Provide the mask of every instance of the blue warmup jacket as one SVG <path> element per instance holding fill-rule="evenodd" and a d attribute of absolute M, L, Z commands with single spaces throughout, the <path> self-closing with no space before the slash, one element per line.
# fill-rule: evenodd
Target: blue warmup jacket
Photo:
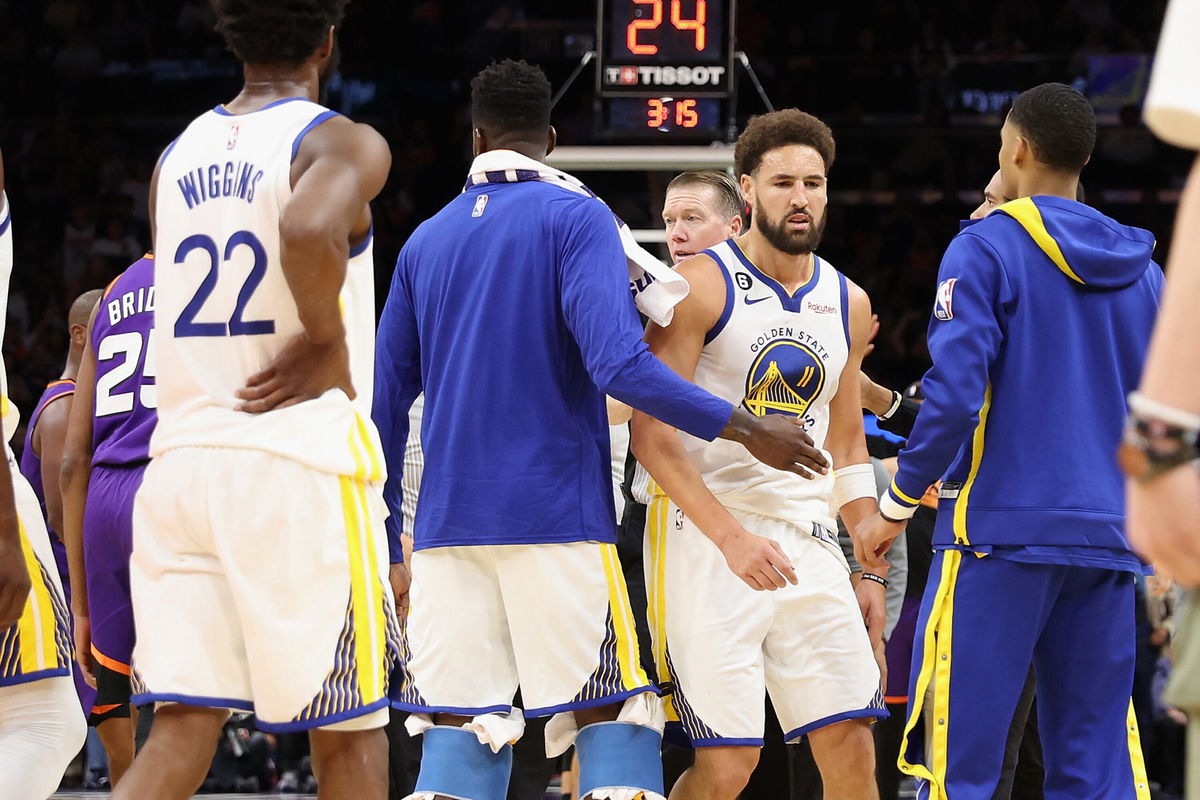
<path fill-rule="evenodd" d="M 546 182 L 486 183 L 469 188 L 416 230 L 402 249 L 379 326 L 372 416 L 381 434 L 388 474 L 384 495 L 391 514 L 387 522 L 392 562 L 400 561 L 401 485 L 410 404 L 423 389 L 426 398 L 421 433 L 425 463 L 413 534 L 416 549 L 444 546 L 615 540 L 616 527 L 611 484 L 610 445 L 604 398 L 607 393 L 698 437 L 712 440 L 725 428 L 733 406 L 683 380 L 648 351 L 632 298 L 626 260 L 612 212 L 600 201 Z"/>
<path fill-rule="evenodd" d="M 1119 224 L 1090 207 L 1062 198 L 1040 196 L 1008 202 L 988 217 L 966 227 L 952 241 L 943 258 L 928 343 L 933 365 L 923 379 L 924 403 L 880 510 L 890 518 L 908 518 L 931 482 L 943 478 L 934 546 L 1090 548 L 1129 552 L 1124 533 L 1124 481 L 1114 458 L 1127 412 L 1126 397 L 1138 384 L 1158 307 L 1164 274 L 1151 258 L 1155 240 L 1149 232 Z"/>

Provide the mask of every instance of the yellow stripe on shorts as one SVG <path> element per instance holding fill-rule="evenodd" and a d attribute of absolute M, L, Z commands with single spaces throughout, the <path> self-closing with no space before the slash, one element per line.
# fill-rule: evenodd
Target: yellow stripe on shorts
<path fill-rule="evenodd" d="M 56 633 L 56 621 L 49 588 L 44 581 L 41 566 L 33 550 L 24 526 L 18 518 L 19 536 L 26 567 L 31 580 L 31 589 L 18 624 L 20 646 L 21 672 L 27 674 L 57 667 Z"/>
<path fill-rule="evenodd" d="M 1132 698 L 1128 707 L 1126 724 L 1128 733 L 1128 743 L 1136 800 L 1150 800 L 1151 795 L 1148 785 L 1148 778 L 1143 756 L 1138 727 L 1133 705 Z"/>
<path fill-rule="evenodd" d="M 627 690 L 645 686 L 649 681 L 639 663 L 638 644 L 635 623 L 632 615 L 624 577 L 621 571 L 615 545 L 611 544 L 601 544 L 600 548 L 608 587 L 610 612 L 616 636 L 616 650 L 623 688 Z"/>
<path fill-rule="evenodd" d="M 901 772 L 929 782 L 928 800 L 943 798 L 948 757 L 949 696 L 952 656 L 953 597 L 963 552 L 956 550 L 946 550 L 944 554 L 940 579 L 924 633 L 922 644 L 921 669 L 910 702 L 911 706 L 897 763 Z M 926 717 L 926 725 L 932 727 L 926 737 L 930 744 L 926 756 L 927 764 L 909 763 L 906 758 L 908 741 L 917 722 L 921 718 L 926 695 L 931 689 L 933 697 L 932 714 Z"/>
<path fill-rule="evenodd" d="M 349 477 L 340 475 L 339 480 L 346 528 L 351 584 L 351 606 L 354 623 L 354 648 L 360 692 L 364 703 L 370 703 L 383 695 L 383 655 L 378 616 L 382 607 L 374 601 L 378 596 L 377 573 L 368 574 L 368 567 L 372 551 L 371 544 L 365 535 L 366 522 L 363 502 L 360 496 L 362 483 Z"/>
<path fill-rule="evenodd" d="M 653 654 L 657 678 L 660 685 L 669 683 L 671 679 L 666 657 L 667 642 L 665 586 L 667 521 L 669 501 L 666 495 L 656 492 L 646 513 L 650 536 L 652 582 L 648 587 L 649 603 L 649 623 L 652 635 Z M 680 719 L 674 704 L 673 695 L 669 693 L 663 696 L 664 710 L 669 721 L 676 721 Z"/>

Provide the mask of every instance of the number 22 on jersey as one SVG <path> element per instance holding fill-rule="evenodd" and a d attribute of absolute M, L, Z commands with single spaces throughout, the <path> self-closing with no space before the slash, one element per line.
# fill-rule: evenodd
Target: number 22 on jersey
<path fill-rule="evenodd" d="M 222 263 L 228 264 L 238 247 L 247 247 L 253 255 L 252 266 L 241 287 L 228 322 L 197 322 L 196 318 L 214 290 L 220 277 L 218 247 L 212 237 L 202 234 L 191 235 L 182 241 L 176 251 L 174 261 L 176 265 L 181 265 L 192 251 L 201 250 L 209 256 L 209 268 L 193 296 L 174 323 L 175 338 L 255 335 L 274 334 L 276 324 L 271 320 L 244 320 L 243 315 L 250 299 L 261 282 L 267 270 L 267 254 L 261 242 L 251 231 L 243 230 L 231 235 L 225 244 Z"/>

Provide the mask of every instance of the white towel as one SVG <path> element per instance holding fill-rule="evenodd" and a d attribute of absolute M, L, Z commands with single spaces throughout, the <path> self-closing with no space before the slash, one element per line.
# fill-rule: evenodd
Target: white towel
<path fill-rule="evenodd" d="M 614 219 L 625 251 L 630 279 L 630 286 L 636 305 L 645 316 L 660 326 L 668 326 L 673 318 L 674 307 L 686 297 L 690 290 L 688 282 L 638 244 L 626 224 L 614 214 Z M 510 150 L 493 150 L 479 155 L 473 161 L 465 188 L 486 183 L 511 183 L 532 180 L 547 182 L 603 202 L 581 182 L 572 176 Z"/>
<path fill-rule="evenodd" d="M 1174 145 L 1191 149 L 1200 149 L 1200 49 L 1196 45 L 1196 36 L 1200 29 L 1200 0 L 1171 0 L 1166 12 L 1144 108 L 1144 115 L 1147 125 L 1157 136 Z"/>

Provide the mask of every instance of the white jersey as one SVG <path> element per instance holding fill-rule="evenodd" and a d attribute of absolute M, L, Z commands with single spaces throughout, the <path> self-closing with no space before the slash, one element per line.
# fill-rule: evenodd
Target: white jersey
<path fill-rule="evenodd" d="M 157 351 L 158 423 L 151 442 L 151 457 L 185 446 L 249 448 L 273 452 L 325 472 L 382 480 L 382 456 L 369 414 L 373 383 L 374 329 L 374 279 L 370 236 L 351 251 L 341 302 L 357 399 L 352 403 L 340 389 L 330 390 L 321 397 L 256 416 L 238 411 L 235 393 L 251 375 L 265 368 L 302 325 L 280 264 L 279 222 L 282 210 L 292 196 L 290 168 L 305 134 L 337 113 L 303 98 L 289 98 L 237 116 L 219 107 L 196 118 L 164 154 L 160 162 L 156 201 L 156 324 L 152 339 Z"/>
<path fill-rule="evenodd" d="M 835 394 L 850 351 L 846 278 L 814 254 L 814 271 L 810 280 L 791 295 L 776 281 L 758 270 L 731 239 L 704 252 L 714 257 L 724 273 L 727 290 L 724 312 L 706 338 L 693 383 L 757 415 L 785 414 L 801 418 L 808 434 L 823 452 L 829 422 L 829 403 Z M 722 440 L 708 442 L 680 433 L 685 447 L 698 467 L 709 490 L 727 507 L 784 520 L 808 529 L 815 522 L 830 530 L 836 530 L 830 505 L 833 487 L 833 473 L 810 480 L 760 463 L 739 443 Z"/>

